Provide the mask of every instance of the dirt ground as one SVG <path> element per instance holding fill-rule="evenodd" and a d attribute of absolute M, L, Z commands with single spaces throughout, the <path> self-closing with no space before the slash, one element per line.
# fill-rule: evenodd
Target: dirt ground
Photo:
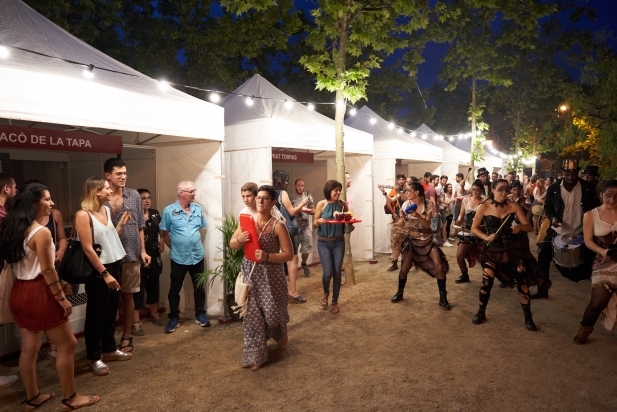
<path fill-rule="evenodd" d="M 257 372 L 240 368 L 243 334 L 242 323 L 201 328 L 193 322 L 189 312 L 176 333 L 166 335 L 161 328 L 145 322 L 146 336 L 135 338 L 134 360 L 110 363 L 111 373 L 105 377 L 96 377 L 87 369 L 83 339 L 79 339 L 76 361 L 77 386 L 80 394 L 101 394 L 101 402 L 88 410 L 155 411 L 269 411 L 273 410 L 330 411 L 438 410 L 453 411 L 616 411 L 617 335 L 598 326 L 585 346 L 574 345 L 572 340 L 590 296 L 589 281 L 574 284 L 554 272 L 550 299 L 531 302 L 538 332 L 525 330 L 523 315 L 515 290 L 494 288 L 487 310 L 487 322 L 478 326 L 470 322 L 476 310 L 480 275 L 479 266 L 470 270 L 471 284 L 455 285 L 454 280 L 458 273 L 454 248 L 443 248 L 451 263 L 451 272 L 448 277 L 448 297 L 453 309 L 448 313 L 439 307 L 436 281 L 421 272 L 410 273 L 404 300 L 396 305 L 389 302 L 397 287 L 397 273 L 384 270 L 389 266 L 388 255 L 378 255 L 379 264 L 355 263 L 357 285 L 343 285 L 339 301 L 341 310 L 338 316 L 318 309 L 322 291 L 320 266 L 313 267 L 309 278 L 299 277 L 299 290 L 308 300 L 308 304 L 290 304 L 289 345 L 282 350 L 271 340 L 269 362 Z M 39 410 L 58 410 L 60 389 L 53 365 L 42 352 L 37 368 L 40 391 L 55 391 L 58 397 Z M 0 393 L 0 411 L 20 410 L 25 395 L 21 381 Z M 17 373 L 16 360 L 0 364 L 0 373 Z"/>

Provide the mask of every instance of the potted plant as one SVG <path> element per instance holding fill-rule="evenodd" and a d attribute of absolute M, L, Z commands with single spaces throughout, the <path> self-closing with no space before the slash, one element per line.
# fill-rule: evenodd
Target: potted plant
<path fill-rule="evenodd" d="M 242 260 L 244 256 L 243 249 L 233 250 L 228 246 L 232 237 L 238 226 L 238 221 L 235 216 L 231 214 L 227 214 L 221 226 L 216 227 L 220 230 L 223 236 L 223 242 L 222 247 L 217 247 L 223 254 L 223 263 L 212 270 L 207 270 L 203 273 L 198 275 L 197 282 L 198 287 L 202 287 L 208 279 L 211 286 L 216 278 L 220 278 L 223 282 L 226 296 L 225 315 L 230 314 L 235 322 L 240 320 L 238 315 L 233 314 L 231 307 L 235 304 L 234 299 L 235 282 L 237 277 L 241 270 Z"/>

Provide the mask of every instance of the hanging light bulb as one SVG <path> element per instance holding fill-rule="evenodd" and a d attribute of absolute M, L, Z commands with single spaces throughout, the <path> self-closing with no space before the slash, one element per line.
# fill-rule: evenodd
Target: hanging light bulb
<path fill-rule="evenodd" d="M 84 77 L 88 79 L 92 79 L 94 76 L 93 72 L 94 68 L 94 67 L 91 63 L 83 72 Z"/>
<path fill-rule="evenodd" d="M 5 45 L 0 44 L 0 58 L 4 59 L 9 57 L 10 56 L 10 52 L 8 48 L 9 47 L 3 46 Z"/>
<path fill-rule="evenodd" d="M 357 112 L 357 109 L 354 107 L 352 107 L 349 112 L 350 116 L 355 116 Z"/>
<path fill-rule="evenodd" d="M 410 133 L 411 137 L 416 137 L 416 135 L 417 135 L 415 131 L 414 131 Z"/>
<path fill-rule="evenodd" d="M 346 105 L 344 101 L 337 101 L 336 103 L 336 107 L 340 109 L 346 107 Z"/>
<path fill-rule="evenodd" d="M 214 103 L 218 103 L 220 101 L 220 97 L 218 93 L 216 92 L 212 92 L 209 96 L 210 101 Z"/>
<path fill-rule="evenodd" d="M 453 137 L 455 136 L 450 136 L 448 140 L 451 142 L 453 142 L 455 138 Z"/>
<path fill-rule="evenodd" d="M 158 86 L 161 91 L 165 91 L 169 89 L 169 83 L 165 80 L 159 80 L 158 82 Z"/>
<path fill-rule="evenodd" d="M 403 133 L 403 129 L 399 127 L 397 131 L 399 134 Z"/>
<path fill-rule="evenodd" d="M 374 123 L 375 125 L 377 121 L 376 118 L 372 117 L 371 116 L 370 123 L 374 125 Z"/>
<path fill-rule="evenodd" d="M 428 134 L 422 134 L 422 136 L 421 136 L 423 140 L 426 140 L 428 136 L 426 135 Z"/>
<path fill-rule="evenodd" d="M 286 99 L 285 100 L 284 107 L 287 109 L 291 109 L 293 105 L 294 104 L 290 101 Z"/>
<path fill-rule="evenodd" d="M 308 109 L 312 111 L 316 110 L 315 109 L 315 105 L 313 103 L 309 103 L 307 106 Z"/>
<path fill-rule="evenodd" d="M 439 140 L 439 135 L 433 135 L 433 137 L 435 141 Z"/>
<path fill-rule="evenodd" d="M 389 122 L 388 125 L 388 129 L 393 129 L 395 126 L 396 125 L 392 122 Z"/>
<path fill-rule="evenodd" d="M 254 96 L 250 96 L 245 99 L 245 102 L 247 106 L 252 106 L 254 103 Z"/>

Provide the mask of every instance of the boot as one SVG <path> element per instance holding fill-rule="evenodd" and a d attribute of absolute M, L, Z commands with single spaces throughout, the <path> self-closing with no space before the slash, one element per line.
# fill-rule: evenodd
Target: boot
<path fill-rule="evenodd" d="M 398 260 L 393 260 L 392 263 L 392 265 L 386 270 L 389 271 L 389 272 L 398 270 L 397 261 Z"/>
<path fill-rule="evenodd" d="M 449 310 L 452 308 L 451 307 L 447 299 L 446 283 L 446 279 L 437 279 L 440 297 L 439 304 L 444 310 Z"/>
<path fill-rule="evenodd" d="M 469 277 L 468 272 L 462 272 L 460 276 L 459 277 L 455 279 L 455 283 L 459 284 L 462 283 L 466 283 L 470 282 L 470 278 Z"/>
<path fill-rule="evenodd" d="M 525 321 L 525 325 L 526 329 L 530 331 L 534 331 L 536 330 L 536 326 L 532 318 L 532 314 L 530 310 L 530 305 L 528 304 L 525 305 L 521 304 L 522 307 L 524 312 Z"/>
<path fill-rule="evenodd" d="M 485 310 L 486 306 L 484 305 L 480 305 L 478 311 L 472 319 L 472 323 L 478 325 L 486 321 Z"/>
<path fill-rule="evenodd" d="M 577 335 L 574 338 L 574 343 L 578 344 L 582 344 L 586 343 L 588 336 L 593 332 L 594 328 L 593 326 L 586 326 L 580 325 L 578 331 Z"/>
<path fill-rule="evenodd" d="M 400 302 L 403 298 L 403 294 L 405 286 L 407 279 L 400 279 L 399 277 L 399 284 L 397 293 L 391 298 L 391 303 L 396 303 Z"/>
<path fill-rule="evenodd" d="M 536 293 L 530 296 L 531 299 L 539 299 L 544 298 L 549 299 L 548 290 L 542 290 L 538 289 Z"/>

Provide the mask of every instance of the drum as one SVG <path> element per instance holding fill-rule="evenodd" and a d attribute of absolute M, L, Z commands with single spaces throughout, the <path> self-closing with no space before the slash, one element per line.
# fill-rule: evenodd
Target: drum
<path fill-rule="evenodd" d="M 583 261 L 582 256 L 582 245 L 584 244 L 584 240 L 582 234 L 570 233 L 558 235 L 553 239 L 553 260 L 555 264 L 565 268 L 573 268 L 582 265 Z"/>

